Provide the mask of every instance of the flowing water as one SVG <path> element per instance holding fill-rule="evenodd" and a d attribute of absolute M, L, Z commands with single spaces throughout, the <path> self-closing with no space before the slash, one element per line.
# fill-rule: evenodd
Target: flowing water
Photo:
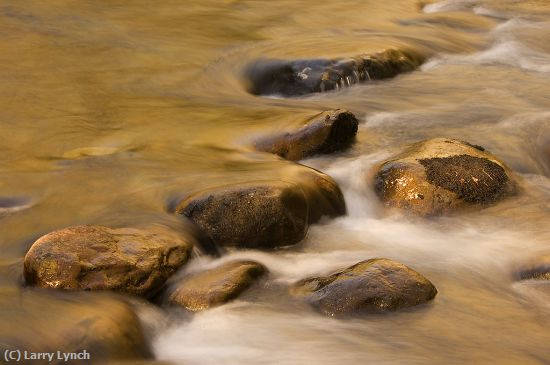
<path fill-rule="evenodd" d="M 185 270 L 200 270 L 237 257 L 257 259 L 270 269 L 269 279 L 234 302 L 190 317 L 172 308 L 153 317 L 145 313 L 156 357 L 187 365 L 212 364 L 550 364 L 550 284 L 516 281 L 514 274 L 520 265 L 550 250 L 550 2 L 546 0 L 449 0 L 438 2 L 353 0 L 331 1 L 289 0 L 84 1 L 76 0 L 21 1 L 3 0 L 0 5 L 0 286 L 21 286 L 22 258 L 35 238 L 51 230 L 77 224 L 133 225 L 152 221 L 176 226 L 180 219 L 165 212 L 169 201 L 205 187 L 278 175 L 288 163 L 250 151 L 250 143 L 256 136 L 283 130 L 326 108 L 347 108 L 361 119 L 356 145 L 346 152 L 301 161 L 333 176 L 343 188 L 349 215 L 312 226 L 305 241 L 294 247 L 275 252 L 235 251 L 219 259 L 203 256 L 191 262 Z M 375 197 L 370 179 L 374 165 L 414 141 L 439 136 L 462 139 L 487 148 L 517 172 L 521 187 L 520 195 L 478 212 L 427 221 L 385 213 Z M 386 257 L 406 263 L 429 278 L 440 292 L 429 305 L 389 314 L 349 319 L 326 318 L 288 297 L 284 286 L 307 276 L 326 273 L 372 257 Z M 409 47 L 430 56 L 420 70 L 385 81 L 353 86 L 344 90 L 292 99 L 248 95 L 242 74 L 246 65 L 261 57 L 286 59 L 352 56 L 390 47 Z M 25 323 L 1 323 L 15 328 Z"/>

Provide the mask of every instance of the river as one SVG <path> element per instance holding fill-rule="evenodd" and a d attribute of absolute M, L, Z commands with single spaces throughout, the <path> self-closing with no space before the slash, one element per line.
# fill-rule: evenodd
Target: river
<path fill-rule="evenodd" d="M 173 308 L 161 313 L 165 320 L 150 329 L 156 358 L 188 365 L 305 364 L 550 364 L 550 284 L 516 281 L 514 273 L 521 264 L 550 249 L 550 2 L 545 0 L 447 0 L 438 2 L 353 0 L 331 1 L 289 0 L 82 1 L 60 0 L 36 1 L 3 0 L 0 5 L 0 208 L 0 286 L 9 288 L 21 286 L 22 258 L 36 237 L 56 229 L 77 224 L 127 225 L 153 221 L 173 226 L 180 219 L 166 212 L 170 201 L 204 187 L 274 175 L 286 162 L 263 158 L 248 147 L 256 136 L 281 131 L 325 109 L 340 108 L 350 109 L 360 120 L 357 142 L 347 151 L 300 161 L 332 176 L 342 186 L 349 215 L 312 226 L 305 240 L 294 247 L 274 252 L 234 251 L 219 259 L 203 256 L 192 261 L 185 270 L 195 270 L 239 257 L 255 259 L 269 267 L 270 280 L 231 303 L 190 317 Z M 385 212 L 376 198 L 368 174 L 375 165 L 414 141 L 435 137 L 458 138 L 487 148 L 518 174 L 521 194 L 478 212 L 433 219 L 414 219 Z M 304 277 L 331 272 L 371 257 L 387 257 L 405 263 L 428 277 L 440 291 L 434 302 L 420 308 L 353 319 L 328 319 L 287 299 L 284 286 Z M 430 57 L 419 70 L 393 79 L 353 86 L 343 90 L 297 98 L 262 97 L 248 94 L 242 70 L 259 58 L 289 59 L 351 56 L 391 47 L 409 47 Z"/>

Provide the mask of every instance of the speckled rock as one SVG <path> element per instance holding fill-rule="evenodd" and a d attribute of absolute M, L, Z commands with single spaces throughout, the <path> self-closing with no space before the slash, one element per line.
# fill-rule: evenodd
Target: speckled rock
<path fill-rule="evenodd" d="M 374 80 L 379 80 L 394 77 L 402 73 L 414 70 L 424 62 L 424 57 L 411 51 L 388 49 L 377 53 L 361 55 L 355 57 L 331 60 L 327 59 L 298 60 L 292 61 L 270 60 L 260 60 L 250 65 L 245 72 L 245 76 L 248 83 L 247 87 L 249 92 L 256 95 L 281 95 L 287 97 L 337 90 L 358 83 Z"/>
<path fill-rule="evenodd" d="M 179 305 L 190 311 L 197 312 L 226 303 L 236 298 L 254 282 L 267 272 L 266 267 L 257 262 L 240 260 L 227 263 L 215 268 L 193 274 L 185 277 L 174 285 L 174 288 L 169 295 L 169 303 L 175 305 Z"/>
<path fill-rule="evenodd" d="M 379 166 L 374 183 L 376 193 L 387 207 L 396 207 L 421 216 L 432 216 L 448 214 L 462 209 L 475 207 L 480 208 L 494 203 L 515 192 L 515 184 L 510 170 L 494 156 L 480 147 L 461 141 L 442 138 L 433 139 L 416 143 L 402 153 L 384 162 Z"/>
<path fill-rule="evenodd" d="M 58 352 L 71 353 L 86 350 L 90 355 L 90 360 L 80 362 L 73 359 L 65 363 L 76 364 L 104 364 L 110 361 L 134 361 L 153 358 L 153 354 L 144 336 L 139 320 L 129 305 L 114 297 L 101 293 L 70 293 L 56 291 L 34 290 L 0 289 L 0 349 L 2 349 L 2 359 L 4 353 L 3 349 L 18 349 L 30 352 Z M 19 363 L 46 364 L 62 364 L 54 358 L 54 362 L 42 361 L 22 361 Z"/>
<path fill-rule="evenodd" d="M 310 223 L 314 223 L 324 216 L 334 217 L 345 214 L 346 208 L 342 193 L 336 183 L 329 176 L 310 168 L 297 166 L 285 181 L 260 181 L 252 183 L 217 187 L 198 192 L 182 200 L 175 209 L 176 213 L 184 215 L 192 221 L 218 245 L 252 248 L 273 248 L 295 244 L 304 238 Z"/>
<path fill-rule="evenodd" d="M 550 254 L 546 254 L 532 260 L 519 269 L 518 274 L 518 278 L 521 280 L 527 280 L 531 279 L 542 280 L 550 280 Z"/>
<path fill-rule="evenodd" d="M 258 141 L 255 146 L 258 150 L 275 154 L 289 160 L 297 161 L 314 155 L 330 153 L 344 149 L 350 146 L 354 142 L 358 127 L 358 120 L 352 113 L 346 110 L 338 109 L 339 110 L 325 111 L 315 116 L 302 127 L 297 130 L 278 135 L 265 137 Z"/>
<path fill-rule="evenodd" d="M 436 296 L 437 290 L 431 282 L 414 270 L 400 263 L 387 259 L 377 258 L 360 262 L 344 270 L 325 277 L 316 277 L 302 280 L 291 286 L 291 293 L 299 297 L 303 297 L 313 306 L 325 314 L 332 316 L 391 311 L 414 306 L 430 301 Z"/>
<path fill-rule="evenodd" d="M 24 273 L 27 284 L 50 288 L 92 290 L 114 290 L 144 296 L 154 295 L 169 277 L 188 260 L 193 246 L 192 240 L 181 236 L 163 227 L 157 226 L 151 227 L 146 230 L 129 228 L 114 229 L 100 226 L 76 226 L 55 231 L 42 237 L 35 242 L 25 256 L 24 265 Z"/>

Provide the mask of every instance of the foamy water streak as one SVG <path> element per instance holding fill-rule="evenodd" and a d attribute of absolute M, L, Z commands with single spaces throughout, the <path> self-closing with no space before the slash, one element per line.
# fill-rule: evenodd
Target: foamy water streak
<path fill-rule="evenodd" d="M 550 22 L 532 22 L 515 18 L 507 21 L 496 27 L 491 33 L 491 37 L 494 41 L 491 47 L 483 51 L 468 55 L 443 55 L 436 57 L 423 65 L 422 70 L 429 70 L 442 65 L 449 64 L 462 64 L 485 65 L 497 64 L 515 67 L 528 71 L 546 73 L 550 72 L 550 54 L 534 50 L 523 43 L 521 39 L 517 39 L 516 33 L 524 29 L 539 31 L 543 34 L 548 34 L 550 31 Z"/>

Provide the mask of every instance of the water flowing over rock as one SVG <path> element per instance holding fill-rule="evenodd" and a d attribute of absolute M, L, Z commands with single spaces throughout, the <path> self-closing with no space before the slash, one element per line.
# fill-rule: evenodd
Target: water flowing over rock
<path fill-rule="evenodd" d="M 284 181 L 260 181 L 253 183 L 217 187 L 198 192 L 182 200 L 175 209 L 176 213 L 184 215 L 190 219 L 219 245 L 252 248 L 264 248 L 268 249 L 295 244 L 304 238 L 310 223 L 316 222 L 324 216 L 334 217 L 345 214 L 346 210 L 344 199 L 341 190 L 331 177 L 312 169 L 299 165 L 298 173 Z"/>
<path fill-rule="evenodd" d="M 507 196 L 512 195 L 516 190 L 511 171 L 499 160 L 481 147 L 461 141 L 442 138 L 436 138 L 416 143 L 402 153 L 382 163 L 375 176 L 375 192 L 386 206 L 395 207 L 423 216 L 432 216 L 448 214 L 469 207 L 483 207 L 496 202 Z"/>
<path fill-rule="evenodd" d="M 221 266 L 184 277 L 181 281 L 175 284 L 175 288 L 169 295 L 169 303 L 181 306 L 190 311 L 196 312 L 220 305 L 236 298 L 244 291 L 255 281 L 267 272 L 267 269 L 260 263 L 252 261 L 232 261 Z"/>
<path fill-rule="evenodd" d="M 144 337 L 139 320 L 129 305 L 116 298 L 98 293 L 68 293 L 39 290 L 29 290 L 3 289 L 0 293 L 0 304 L 3 308 L 0 312 L 0 348 L 4 360 L 4 349 L 17 349 L 31 353 L 54 353 L 57 357 L 57 351 L 64 353 L 80 353 L 85 349 L 89 354 L 89 360 L 64 362 L 55 358 L 52 362 L 23 360 L 19 363 L 54 364 L 69 363 L 104 364 L 110 361 L 136 360 L 152 358 L 152 353 Z M 12 303 L 12 298 L 18 298 Z"/>
<path fill-rule="evenodd" d="M 378 312 L 392 311 L 421 304 L 431 300 L 436 296 L 437 290 L 431 282 L 414 270 L 400 263 L 387 259 L 377 258 L 360 262 L 344 270 L 325 277 L 317 277 L 301 280 L 291 288 L 291 293 L 301 297 L 305 297 L 310 304 L 325 314 L 331 316 Z"/>
<path fill-rule="evenodd" d="M 100 226 L 76 226 L 55 231 L 40 238 L 31 247 L 24 260 L 26 282 L 30 285 L 63 289 L 100 290 L 115 290 L 143 296 L 150 296 L 155 294 L 169 277 L 188 260 L 193 246 L 192 238 L 182 236 L 163 227 L 155 226 L 146 230 L 129 228 L 114 229 Z"/>
<path fill-rule="evenodd" d="M 255 145 L 258 150 L 271 153 L 276 154 L 286 159 L 296 161 L 318 154 L 322 154 L 329 153 L 345 149 L 351 145 L 355 139 L 358 128 L 358 120 L 352 113 L 346 110 L 339 109 L 337 110 L 327 111 L 315 116 L 301 128 L 295 131 L 289 132 L 279 135 L 265 137 L 256 143 Z"/>
<path fill-rule="evenodd" d="M 248 83 L 248 92 L 257 95 L 280 95 L 289 97 L 336 90 L 359 83 L 367 81 L 385 79 L 397 76 L 402 73 L 412 71 L 419 67 L 424 61 L 424 57 L 413 52 L 394 49 L 388 49 L 381 52 L 334 60 L 322 59 L 288 61 L 276 60 L 260 60 L 249 66 L 245 73 Z"/>

